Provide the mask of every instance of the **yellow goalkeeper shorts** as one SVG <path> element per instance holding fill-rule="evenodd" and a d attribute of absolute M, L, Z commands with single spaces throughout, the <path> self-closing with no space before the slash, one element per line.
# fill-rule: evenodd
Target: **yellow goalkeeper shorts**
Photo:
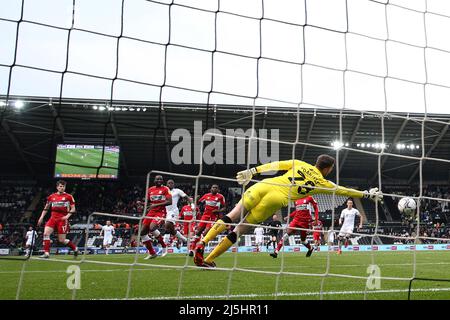
<path fill-rule="evenodd" d="M 277 185 L 269 184 L 268 182 L 281 183 L 278 181 L 273 181 L 277 178 L 269 178 L 257 183 L 249 188 L 244 194 L 240 202 L 249 213 L 246 219 L 248 223 L 257 224 L 265 221 L 283 207 L 287 205 L 288 198 Z"/>

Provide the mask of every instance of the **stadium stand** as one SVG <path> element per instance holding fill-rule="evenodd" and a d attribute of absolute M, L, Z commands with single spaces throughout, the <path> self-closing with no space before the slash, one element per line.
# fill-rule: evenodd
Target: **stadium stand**
<path fill-rule="evenodd" d="M 29 186 L 17 186 L 2 185 L 0 188 L 0 222 L 7 223 L 19 223 L 29 206 L 33 199 L 36 192 L 36 188 Z"/>
<path fill-rule="evenodd" d="M 345 202 L 347 198 L 343 196 L 340 196 L 336 195 L 334 201 L 332 195 L 323 194 L 319 194 L 314 196 L 314 197 L 318 203 L 320 213 L 321 212 L 325 212 L 329 210 L 331 211 L 333 208 L 337 208 L 343 205 Z M 336 215 L 338 212 L 337 210 Z"/>
<path fill-rule="evenodd" d="M 375 223 L 376 219 L 376 210 L 374 202 L 362 201 L 362 205 L 366 214 L 367 221 L 370 222 Z M 379 205 L 378 210 L 379 217 L 379 221 L 386 221 L 386 215 L 385 215 L 381 205 Z"/>

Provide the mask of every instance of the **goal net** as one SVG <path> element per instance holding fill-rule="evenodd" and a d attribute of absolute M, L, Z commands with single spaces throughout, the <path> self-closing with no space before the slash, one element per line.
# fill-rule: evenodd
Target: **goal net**
<path fill-rule="evenodd" d="M 0 56 L 0 139 L 9 151 L 0 156 L 5 177 L 4 208 L 15 202 L 9 195 L 21 193 L 7 175 L 36 178 L 92 178 L 91 182 L 69 181 L 84 219 L 77 222 L 72 235 L 82 250 L 78 260 L 66 257 L 67 248 L 58 248 L 47 261 L 37 260 L 42 240 L 42 225 L 26 256 L 24 234 L 29 226 L 35 226 L 43 206 L 45 190 L 21 205 L 19 218 L 10 210 L 2 210 L 0 253 L 16 260 L 14 270 L 5 270 L 2 277 L 15 276 L 14 299 L 32 298 L 41 273 L 58 272 L 65 287 L 67 277 L 65 263 L 79 267 L 82 286 L 66 286 L 60 293 L 74 299 L 98 298 L 133 299 L 366 299 L 448 298 L 450 289 L 446 267 L 450 262 L 449 147 L 449 114 L 445 103 L 450 97 L 450 43 L 444 31 L 450 26 L 450 5 L 441 1 L 303 0 L 199 1 L 89 0 L 11 0 L 0 3 L 0 34 L 4 40 Z M 361 214 L 346 244 L 338 247 L 341 211 L 346 208 L 347 197 L 336 195 L 336 188 L 315 196 L 323 229 L 293 227 L 295 235 L 286 236 L 295 206 L 291 193 L 286 200 L 287 207 L 277 208 L 263 224 L 265 235 L 260 244 L 252 230 L 240 237 L 229 250 L 217 259 L 216 272 L 208 272 L 194 265 L 189 250 L 193 234 L 180 247 L 172 246 L 167 256 L 144 261 L 146 251 L 139 238 L 150 204 L 146 193 L 157 174 L 172 180 L 196 202 L 215 183 L 225 196 L 228 214 L 248 189 L 236 183 L 235 173 L 270 162 L 298 159 L 313 165 L 319 154 L 331 154 L 337 161 L 329 179 L 339 185 L 365 191 L 376 187 L 383 192 L 384 202 L 355 198 L 354 204 Z M 99 229 L 108 219 L 121 227 L 109 254 L 104 256 Z M 397 209 L 398 200 L 409 195 L 417 204 L 416 213 L 407 217 Z M 321 235 L 317 248 L 308 259 L 298 231 L 307 231 L 307 241 L 312 245 L 314 233 Z M 237 225 L 249 224 L 242 218 L 229 224 L 230 228 L 207 245 L 205 256 Z M 124 192 L 122 187 L 110 186 L 118 178 L 138 186 Z M 252 185 L 262 179 L 284 174 L 280 171 L 253 177 Z M 276 260 L 270 256 L 280 238 L 285 240 Z M 274 219 L 282 222 L 279 228 L 266 224 Z M 275 243 L 269 243 L 274 230 L 279 230 Z M 321 190 L 314 186 L 299 185 L 306 190 Z M 113 193 L 121 201 L 111 202 L 108 197 Z M 178 217 L 180 228 L 188 220 Z M 199 215 L 191 223 L 203 222 Z M 98 289 L 101 282 L 107 290 Z"/>

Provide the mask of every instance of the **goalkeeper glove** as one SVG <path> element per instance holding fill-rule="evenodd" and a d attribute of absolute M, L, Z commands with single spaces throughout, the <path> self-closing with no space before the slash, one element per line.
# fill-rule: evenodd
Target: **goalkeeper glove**
<path fill-rule="evenodd" d="M 254 175 L 258 173 L 257 172 L 256 168 L 251 168 L 246 170 L 238 172 L 236 176 L 236 178 L 239 184 L 244 185 L 244 186 L 248 184 Z"/>
<path fill-rule="evenodd" d="M 378 188 L 371 188 L 369 191 L 365 190 L 364 193 L 364 198 L 368 198 L 375 202 L 380 201 L 382 202 L 383 200 L 383 196 L 381 191 L 378 191 Z"/>

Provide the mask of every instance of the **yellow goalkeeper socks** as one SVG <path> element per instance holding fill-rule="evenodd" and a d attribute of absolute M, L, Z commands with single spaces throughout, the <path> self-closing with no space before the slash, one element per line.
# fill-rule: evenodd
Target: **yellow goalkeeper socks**
<path fill-rule="evenodd" d="M 211 262 L 216 258 L 225 252 L 232 246 L 234 242 L 231 241 L 227 238 L 229 237 L 224 237 L 222 240 L 206 258 L 205 261 L 206 262 L 210 263 Z"/>
<path fill-rule="evenodd" d="M 226 216 L 222 219 L 217 220 L 213 226 L 208 232 L 202 241 L 206 244 L 210 241 L 214 239 L 228 227 L 225 223 L 231 223 L 231 219 Z"/>

